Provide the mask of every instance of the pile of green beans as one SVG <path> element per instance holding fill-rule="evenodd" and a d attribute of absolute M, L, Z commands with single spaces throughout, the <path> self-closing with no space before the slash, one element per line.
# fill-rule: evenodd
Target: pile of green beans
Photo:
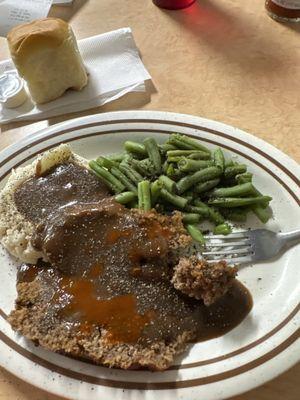
<path fill-rule="evenodd" d="M 232 231 L 228 221 L 245 222 L 249 213 L 254 213 L 262 223 L 266 223 L 270 217 L 269 203 L 273 198 L 261 194 L 252 183 L 253 175 L 247 171 L 247 166 L 226 158 L 221 148 L 210 150 L 198 141 L 187 136 L 175 133 L 170 135 L 167 141 L 159 145 L 154 138 L 147 138 L 141 143 L 130 141 L 124 142 L 124 152 L 113 154 L 90 161 L 89 165 L 91 170 L 106 184 L 115 195 L 116 201 L 130 208 L 137 208 L 148 211 L 155 207 L 159 212 L 168 213 L 179 209 L 183 214 L 183 221 L 187 230 L 195 241 L 204 244 L 204 239 L 200 224 L 204 221 L 209 221 L 215 225 L 214 233 L 226 235 Z"/>

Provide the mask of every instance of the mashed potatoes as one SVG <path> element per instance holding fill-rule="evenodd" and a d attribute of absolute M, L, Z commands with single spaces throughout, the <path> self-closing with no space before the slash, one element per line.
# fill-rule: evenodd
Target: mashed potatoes
<path fill-rule="evenodd" d="M 40 252 L 34 249 L 31 244 L 31 240 L 35 230 L 35 226 L 20 213 L 17 208 L 14 199 L 14 194 L 16 190 L 23 182 L 37 174 L 39 175 L 56 165 L 65 162 L 72 161 L 82 165 L 86 165 L 86 161 L 73 153 L 68 145 L 63 144 L 38 156 L 30 165 L 13 170 L 5 186 L 0 193 L 0 238 L 1 242 L 11 255 L 17 257 L 20 261 L 28 263 L 34 263 L 40 258 L 46 259 L 42 252 Z"/>

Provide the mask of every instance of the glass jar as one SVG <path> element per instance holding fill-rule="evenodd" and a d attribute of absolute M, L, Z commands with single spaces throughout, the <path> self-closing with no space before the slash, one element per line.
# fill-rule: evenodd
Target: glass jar
<path fill-rule="evenodd" d="M 185 8 L 189 6 L 195 2 L 195 0 L 153 0 L 153 3 L 159 7 L 173 10 Z"/>
<path fill-rule="evenodd" d="M 269 16 L 278 21 L 283 22 L 300 22 L 300 0 L 266 0 L 266 9 Z"/>

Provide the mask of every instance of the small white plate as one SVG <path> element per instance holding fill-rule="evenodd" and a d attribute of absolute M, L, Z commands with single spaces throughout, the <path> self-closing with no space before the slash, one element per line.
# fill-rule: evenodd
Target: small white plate
<path fill-rule="evenodd" d="M 204 400 L 222 399 L 241 393 L 260 385 L 288 369 L 300 359 L 300 343 L 299 338 L 300 246 L 295 246 L 278 259 L 240 269 L 239 278 L 252 293 L 254 304 L 252 311 L 240 325 L 222 337 L 193 345 L 185 354 L 176 360 L 176 365 L 164 372 L 132 371 L 114 370 L 71 359 L 37 347 L 12 331 L 6 320 L 7 314 L 12 310 L 16 296 L 15 282 L 16 278 L 16 263 L 4 250 L 0 248 L 0 365 L 24 380 L 45 390 L 71 399 L 94 400 L 115 398 L 119 400 L 148 399 L 173 399 Z M 246 163 L 255 176 L 255 184 L 259 190 L 273 197 L 272 206 L 274 217 L 267 225 L 269 229 L 287 231 L 299 228 L 300 214 L 300 188 L 299 183 L 300 169 L 297 163 L 264 141 L 232 127 L 220 123 L 186 115 L 158 112 L 131 111 L 95 115 L 69 121 L 50 127 L 35 135 L 29 137 L 4 150 L 0 155 L 0 179 L 2 188 L 12 168 L 30 163 L 37 154 L 64 142 L 70 143 L 75 152 L 88 158 L 121 150 L 123 141 L 130 139 L 139 141 L 150 135 L 163 142 L 169 132 L 179 132 L 201 139 L 208 147 L 221 146 L 228 155 L 236 157 L 242 162 Z M 260 225 L 254 218 L 248 222 L 248 227 L 255 228 Z"/>

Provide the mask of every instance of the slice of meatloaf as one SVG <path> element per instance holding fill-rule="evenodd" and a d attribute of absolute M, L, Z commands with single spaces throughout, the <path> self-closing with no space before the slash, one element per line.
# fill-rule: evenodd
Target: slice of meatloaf
<path fill-rule="evenodd" d="M 109 199 L 96 204 L 84 205 L 62 209 L 65 214 L 56 214 L 49 224 L 40 227 L 39 245 L 49 258 L 52 264 L 41 263 L 35 266 L 23 265 L 19 271 L 17 287 L 18 295 L 15 309 L 10 315 L 9 320 L 13 328 L 36 343 L 50 350 L 74 357 L 86 359 L 98 364 L 126 369 L 147 368 L 153 370 L 164 370 L 171 364 L 176 354 L 184 350 L 188 341 L 195 337 L 193 314 L 196 308 L 192 302 L 178 293 L 170 282 L 174 265 L 178 262 L 177 256 L 173 256 L 173 251 L 190 244 L 190 238 L 186 233 L 181 221 L 181 215 L 177 213 L 170 217 L 160 215 L 154 211 L 145 214 L 135 210 L 130 211 Z M 120 299 L 128 300 L 128 296 L 134 296 L 134 317 L 122 315 L 122 311 L 127 312 L 120 301 L 120 314 L 113 306 L 113 301 Z M 111 306 L 112 319 L 105 315 L 104 324 L 98 322 L 97 307 L 101 318 L 101 307 Z M 143 322 L 142 332 L 137 339 L 129 330 L 136 328 L 135 320 Z M 125 333 L 115 325 L 115 320 L 128 327 Z M 90 238 L 87 232 L 93 232 Z M 82 258 L 83 251 L 86 257 Z"/>
<path fill-rule="evenodd" d="M 175 356 L 185 350 L 187 344 L 194 335 L 190 332 L 184 332 L 171 342 L 157 341 L 146 346 L 141 344 L 112 343 L 106 339 L 106 331 L 97 326 L 84 330 L 78 330 L 76 326 L 60 319 L 53 309 L 49 308 L 49 302 L 55 293 L 50 290 L 48 285 L 37 277 L 33 282 L 25 282 L 17 284 L 18 296 L 15 310 L 10 314 L 9 321 L 13 328 L 37 344 L 49 350 L 77 358 L 84 359 L 109 367 L 113 367 L 125 369 L 138 369 L 165 370 L 173 361 Z"/>
<path fill-rule="evenodd" d="M 163 216 L 154 211 L 147 213 L 127 209 L 110 198 L 96 203 L 79 204 L 63 207 L 38 227 L 34 245 L 45 253 L 51 264 L 24 265 L 19 269 L 17 286 L 18 296 L 15 309 L 10 315 L 9 320 L 14 329 L 41 346 L 53 351 L 107 366 L 125 369 L 147 368 L 153 370 L 165 370 L 173 361 L 174 357 L 185 349 L 188 342 L 197 339 L 198 333 L 208 328 L 211 312 L 204 304 L 188 296 L 194 296 L 209 304 L 226 292 L 235 275 L 235 270 L 229 268 L 223 263 L 211 266 L 199 262 L 195 257 L 179 259 L 180 248 L 185 250 L 191 241 L 182 224 L 180 212 L 170 216 Z M 219 305 L 216 310 L 216 317 L 220 314 Z"/>
<path fill-rule="evenodd" d="M 172 278 L 172 283 L 176 289 L 189 296 L 199 300 L 203 300 L 205 305 L 210 305 L 227 292 L 235 278 L 237 273 L 237 267 L 228 267 L 225 261 L 221 261 L 209 264 L 204 260 L 200 260 L 195 256 L 188 258 L 181 258 L 174 270 L 174 274 Z"/>

